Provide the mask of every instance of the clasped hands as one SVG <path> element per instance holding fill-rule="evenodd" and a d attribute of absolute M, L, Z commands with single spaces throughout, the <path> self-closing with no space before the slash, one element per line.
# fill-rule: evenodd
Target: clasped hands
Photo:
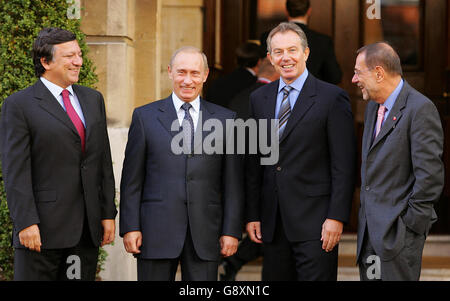
<path fill-rule="evenodd" d="M 332 219 L 326 219 L 322 226 L 321 238 L 322 244 L 322 249 L 328 252 L 332 251 L 335 246 L 339 243 L 343 229 L 343 223 L 339 221 Z M 246 227 L 248 233 L 251 240 L 256 243 L 262 243 L 261 224 L 260 222 L 249 222 Z"/>

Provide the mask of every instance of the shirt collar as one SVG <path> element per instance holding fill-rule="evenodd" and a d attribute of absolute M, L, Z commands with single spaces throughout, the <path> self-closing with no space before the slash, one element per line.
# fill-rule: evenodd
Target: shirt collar
<path fill-rule="evenodd" d="M 386 107 L 388 112 L 390 112 L 392 109 L 398 96 L 400 93 L 403 87 L 403 84 L 404 82 L 402 78 L 401 80 L 395 89 L 386 100 L 383 105 Z"/>
<path fill-rule="evenodd" d="M 41 76 L 40 79 L 45 86 L 49 89 L 53 96 L 57 99 L 64 89 L 64 88 L 61 87 L 56 84 L 53 83 L 45 78 Z M 73 89 L 72 85 L 69 86 L 65 88 L 67 90 L 68 90 L 71 95 L 74 95 Z"/>
<path fill-rule="evenodd" d="M 173 92 L 172 95 L 173 104 L 174 104 L 177 113 L 179 111 L 181 107 L 185 102 L 183 101 Z M 199 112 L 200 110 L 200 98 L 198 95 L 194 100 L 190 102 L 191 105 L 195 112 Z"/>
<path fill-rule="evenodd" d="M 306 67 L 304 71 L 296 80 L 292 83 L 288 85 L 298 91 L 301 91 L 305 82 L 307 78 L 309 73 L 307 69 Z M 287 85 L 284 81 L 283 78 L 280 77 L 278 92 L 279 92 Z"/>

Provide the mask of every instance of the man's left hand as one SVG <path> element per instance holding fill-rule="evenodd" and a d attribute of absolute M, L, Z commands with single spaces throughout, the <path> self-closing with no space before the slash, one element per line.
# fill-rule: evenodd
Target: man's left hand
<path fill-rule="evenodd" d="M 225 236 L 225 235 L 220 237 L 221 253 L 222 256 L 227 257 L 231 256 L 236 253 L 238 245 L 238 239 L 234 237 L 230 236 Z"/>
<path fill-rule="evenodd" d="M 103 229 L 103 238 L 101 244 L 102 247 L 107 244 L 109 244 L 113 242 L 115 237 L 115 220 L 113 219 L 105 219 L 101 221 Z"/>
<path fill-rule="evenodd" d="M 323 242 L 322 247 L 326 252 L 328 252 L 332 251 L 335 246 L 339 243 L 343 229 L 343 223 L 339 221 L 331 219 L 326 219 L 322 227 L 322 234 L 321 241 Z"/>

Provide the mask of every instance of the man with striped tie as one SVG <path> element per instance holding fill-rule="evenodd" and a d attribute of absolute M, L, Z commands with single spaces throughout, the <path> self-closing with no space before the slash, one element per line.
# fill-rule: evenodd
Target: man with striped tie
<path fill-rule="evenodd" d="M 247 230 L 252 240 L 264 245 L 264 259 L 262 280 L 337 280 L 338 244 L 344 225 L 349 218 L 354 188 L 356 155 L 356 149 L 352 111 L 347 93 L 338 87 L 319 80 L 310 74 L 306 67 L 309 51 L 306 36 L 298 26 L 292 23 L 282 23 L 271 31 L 267 39 L 268 57 L 280 76 L 280 80 L 268 84 L 253 92 L 250 97 L 250 115 L 257 120 L 279 119 L 279 159 L 276 164 L 265 166 L 260 164 L 260 154 L 249 156 L 249 160 L 246 183 L 247 187 Z"/>

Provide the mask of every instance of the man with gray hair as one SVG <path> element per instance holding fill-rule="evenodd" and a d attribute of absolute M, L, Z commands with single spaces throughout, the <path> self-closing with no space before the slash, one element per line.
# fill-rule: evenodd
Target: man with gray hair
<path fill-rule="evenodd" d="M 120 234 L 123 238 L 126 251 L 133 254 L 137 257 L 138 280 L 156 280 L 169 281 L 174 280 L 178 265 L 181 264 L 182 279 L 187 281 L 196 280 L 208 281 L 217 280 L 219 256 L 231 256 L 236 252 L 239 239 L 242 233 L 243 193 L 242 165 L 237 156 L 225 154 L 225 151 L 210 154 L 194 151 L 198 146 L 196 138 L 200 137 L 199 145 L 209 133 L 203 130 L 207 121 L 213 119 L 225 125 L 227 119 L 234 119 L 235 115 L 232 111 L 206 101 L 199 96 L 208 75 L 206 56 L 195 47 L 183 47 L 175 52 L 168 67 L 168 74 L 173 86 L 173 93 L 165 99 L 154 102 L 135 109 L 132 119 L 125 154 L 121 183 L 120 218 Z M 186 152 L 177 155 L 173 150 L 172 141 L 180 134 L 188 133 L 182 143 Z M 183 131 L 179 133 L 172 130 L 174 124 Z M 228 136 L 223 133 L 225 147 Z"/>
<path fill-rule="evenodd" d="M 368 101 L 365 116 L 365 123 L 362 146 L 361 185 L 357 248 L 357 259 L 359 264 L 361 280 L 419 280 L 420 276 L 422 253 L 426 237 L 432 225 L 437 219 L 433 206 L 440 198 L 444 182 L 444 168 L 441 158 L 443 150 L 443 133 L 439 114 L 434 104 L 426 97 L 411 87 L 402 77 L 402 70 L 399 57 L 393 48 L 386 43 L 380 42 L 359 48 L 352 82 L 360 88 L 364 100 Z"/>
<path fill-rule="evenodd" d="M 356 152 L 353 117 L 347 93 L 338 87 L 315 78 L 305 66 L 310 52 L 305 34 L 295 23 L 282 23 L 271 31 L 267 39 L 268 57 L 272 64 L 280 75 L 280 79 L 263 86 L 250 95 L 250 117 L 264 121 L 279 119 L 279 160 L 275 165 L 265 166 L 259 164 L 260 153 L 255 156 L 249 156 L 247 163 L 247 230 L 251 239 L 257 243 L 264 243 L 263 280 L 337 280 L 338 245 L 344 224 L 349 218 L 354 188 Z M 266 133 L 259 133 L 259 137 L 266 136 Z"/>

